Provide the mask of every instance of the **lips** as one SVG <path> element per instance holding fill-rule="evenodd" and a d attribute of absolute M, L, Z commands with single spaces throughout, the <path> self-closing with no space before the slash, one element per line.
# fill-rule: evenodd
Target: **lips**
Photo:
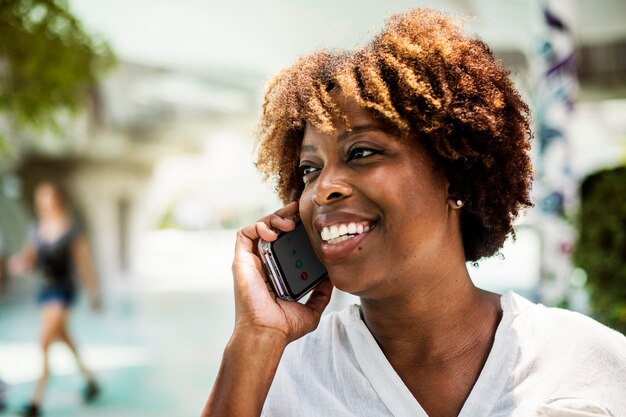
<path fill-rule="evenodd" d="M 322 242 L 320 247 L 322 256 L 328 261 L 338 260 L 346 257 L 352 253 L 375 228 L 377 221 L 370 216 L 343 211 L 335 212 L 318 215 L 315 219 L 314 224 L 319 233 Z"/>

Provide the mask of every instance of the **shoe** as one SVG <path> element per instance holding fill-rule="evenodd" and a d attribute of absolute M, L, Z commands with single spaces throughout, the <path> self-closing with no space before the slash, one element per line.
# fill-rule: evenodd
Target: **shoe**
<path fill-rule="evenodd" d="M 25 406 L 20 414 L 21 417 L 40 417 L 41 415 L 41 411 L 38 405 L 33 403 L 31 403 Z"/>
<path fill-rule="evenodd" d="M 83 399 L 85 403 L 89 403 L 93 401 L 98 397 L 100 393 L 100 389 L 98 385 L 95 381 L 89 381 L 85 387 L 83 391 Z"/>

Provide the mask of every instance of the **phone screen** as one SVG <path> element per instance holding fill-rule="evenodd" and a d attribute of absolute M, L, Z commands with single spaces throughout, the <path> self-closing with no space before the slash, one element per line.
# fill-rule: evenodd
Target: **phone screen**
<path fill-rule="evenodd" d="M 280 235 L 276 241 L 272 244 L 273 251 L 279 267 L 285 279 L 285 283 L 288 291 L 293 298 L 298 298 L 327 275 L 327 272 L 314 253 L 313 249 L 305 229 L 302 223 L 298 222 L 294 230 Z"/>

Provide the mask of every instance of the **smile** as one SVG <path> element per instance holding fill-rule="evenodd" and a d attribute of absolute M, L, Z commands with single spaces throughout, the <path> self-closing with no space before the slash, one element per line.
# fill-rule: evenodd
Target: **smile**
<path fill-rule="evenodd" d="M 321 233 L 321 237 L 324 243 L 334 245 L 355 237 L 364 233 L 366 233 L 372 229 L 374 225 L 370 222 L 366 221 L 357 222 L 339 223 L 323 227 Z"/>

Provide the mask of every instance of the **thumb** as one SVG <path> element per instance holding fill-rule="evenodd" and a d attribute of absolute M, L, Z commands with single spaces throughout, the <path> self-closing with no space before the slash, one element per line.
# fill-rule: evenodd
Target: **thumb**
<path fill-rule="evenodd" d="M 330 301 L 332 293 L 334 287 L 330 280 L 326 278 L 316 287 L 311 295 L 307 301 L 306 300 L 305 306 L 311 310 L 318 318 L 322 313 L 327 306 Z"/>

